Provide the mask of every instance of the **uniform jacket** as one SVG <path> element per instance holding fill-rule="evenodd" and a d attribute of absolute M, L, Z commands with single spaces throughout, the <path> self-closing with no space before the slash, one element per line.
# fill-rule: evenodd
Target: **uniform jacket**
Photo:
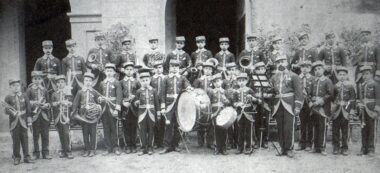
<path fill-rule="evenodd" d="M 154 122 L 155 122 L 156 118 L 156 113 L 159 114 L 158 112 L 160 108 L 157 92 L 153 87 L 150 86 L 146 88 L 144 87 L 143 87 L 137 90 L 136 94 L 139 101 L 138 110 L 138 121 L 139 123 L 148 115 L 150 119 Z"/>
<path fill-rule="evenodd" d="M 126 100 L 127 100 L 131 103 L 138 99 L 136 93 L 136 91 L 140 88 L 140 84 L 138 80 L 132 77 L 125 76 L 120 82 L 122 90 L 123 99 Z M 132 112 L 136 117 L 138 116 L 137 111 L 137 109 L 134 104 L 131 104 L 129 108 Z M 122 107 L 122 111 L 123 117 L 126 117 L 128 112 L 125 110 L 129 110 L 128 109 L 123 106 Z"/>
<path fill-rule="evenodd" d="M 327 117 L 329 117 L 331 114 L 331 102 L 333 97 L 334 91 L 334 87 L 331 80 L 325 76 L 321 76 L 323 77 L 316 77 L 316 78 L 312 84 L 311 89 L 311 98 L 312 102 L 314 102 L 319 98 L 321 98 L 323 100 L 323 104 L 321 105 L 316 105 L 311 108 L 319 112 L 322 116 Z"/>
<path fill-rule="evenodd" d="M 302 106 L 304 100 L 302 92 L 302 85 L 299 76 L 293 72 L 292 72 L 288 70 L 284 70 L 286 71 L 276 73 L 271 79 L 271 84 L 273 85 L 274 91 L 274 100 L 273 117 L 277 112 L 280 105 L 281 103 L 289 114 L 295 115 L 294 112 L 295 108 L 296 109 L 300 110 Z"/>
<path fill-rule="evenodd" d="M 338 118 L 339 114 L 342 113 L 345 119 L 349 120 L 349 116 L 350 112 L 352 114 L 354 110 L 355 106 L 355 99 L 356 97 L 355 90 L 354 86 L 347 81 L 343 82 L 338 82 L 334 87 L 334 99 L 332 109 L 332 114 L 333 112 L 332 118 L 334 119 Z"/>
<path fill-rule="evenodd" d="M 245 57 L 249 57 L 252 61 L 253 64 L 256 64 L 258 62 L 264 62 L 266 65 L 267 61 L 265 58 L 265 57 L 264 53 L 261 50 L 257 49 L 258 50 L 254 49 L 247 49 L 243 50 L 239 55 L 239 57 L 236 61 L 236 65 L 237 63 L 240 67 L 240 63 L 239 63 L 241 58 Z"/>
<path fill-rule="evenodd" d="M 38 58 L 35 64 L 34 69 L 36 71 L 42 71 L 44 74 L 57 75 L 61 74 L 61 64 L 60 60 L 52 55 L 51 55 L 48 57 L 45 55 L 39 58 Z"/>
<path fill-rule="evenodd" d="M 361 98 L 360 96 L 359 102 L 364 105 L 364 108 L 368 115 L 372 118 L 377 118 L 380 111 L 380 87 L 378 83 L 373 80 L 366 82 L 363 83 L 359 89 Z"/>
<path fill-rule="evenodd" d="M 165 63 L 166 62 L 165 58 L 166 59 L 164 54 L 160 52 L 156 49 L 157 50 L 152 50 L 148 53 L 144 55 L 143 60 L 144 65 L 150 68 L 153 68 L 153 64 L 158 61 L 159 62 Z"/>
<path fill-rule="evenodd" d="M 100 83 L 99 92 L 113 103 L 117 105 L 115 106 L 114 106 L 106 101 L 103 108 L 104 110 L 107 105 L 113 110 L 116 110 L 121 111 L 121 105 L 120 107 L 123 97 L 122 88 L 119 81 L 114 78 L 107 78 Z"/>
<path fill-rule="evenodd" d="M 367 65 L 372 66 L 373 71 L 372 72 L 377 74 L 380 75 L 380 49 L 371 44 L 367 44 L 369 45 L 362 45 L 356 53 L 354 57 L 353 59 L 352 57 L 352 64 L 355 68 L 356 66 L 358 71 L 360 67 L 360 66 Z M 356 80 L 359 80 L 361 77 L 361 73 L 359 72 L 360 73 L 357 72 L 356 76 Z"/>
<path fill-rule="evenodd" d="M 29 99 L 31 106 L 33 121 L 33 122 L 36 121 L 39 116 L 42 116 L 43 119 L 49 122 L 50 122 L 51 117 L 50 112 L 50 106 L 46 109 L 43 109 L 39 108 L 37 112 L 35 113 L 34 114 L 34 110 L 37 110 L 36 107 L 37 107 L 36 103 L 38 102 L 42 102 L 50 104 L 50 98 L 48 92 L 44 87 L 35 85 L 36 84 L 31 84 L 29 88 L 27 89 L 26 93 Z"/>
<path fill-rule="evenodd" d="M 71 71 L 71 75 L 77 77 L 77 79 L 81 80 L 82 82 L 83 78 L 83 75 L 86 71 L 86 65 L 84 60 L 83 57 L 78 56 L 74 55 L 69 55 L 63 59 L 62 62 L 62 74 L 66 76 L 67 76 L 69 71 Z"/>
<path fill-rule="evenodd" d="M 210 99 L 211 105 L 211 110 L 213 114 L 213 117 L 218 115 L 220 111 L 224 108 L 229 105 L 230 101 L 227 98 L 225 94 L 226 94 L 226 91 L 222 88 L 215 88 L 213 89 L 209 89 L 208 88 L 207 93 Z"/>
<path fill-rule="evenodd" d="M 300 67 L 293 67 L 293 65 L 299 65 L 305 61 L 316 62 L 314 61 L 318 60 L 318 54 L 316 49 L 312 48 L 305 47 L 301 47 L 297 49 L 295 54 L 293 58 L 290 62 L 292 69 L 296 74 L 301 74 Z"/>
<path fill-rule="evenodd" d="M 198 49 L 194 52 L 191 55 L 192 63 L 193 65 L 197 65 L 198 63 L 202 63 L 209 59 L 210 58 L 214 57 L 213 56 L 211 52 L 211 51 L 208 50 L 204 48 L 202 49 Z"/>
<path fill-rule="evenodd" d="M 17 125 L 19 122 L 22 127 L 27 128 L 27 118 L 30 117 L 31 117 L 31 109 L 30 105 L 29 100 L 26 94 L 21 93 L 13 94 L 15 93 L 8 95 L 5 98 L 5 103 L 12 107 L 15 110 L 20 112 L 20 116 L 15 116 L 14 112 L 9 109 L 5 109 L 5 112 L 8 116 L 9 114 L 9 124 L 10 130 L 13 130 Z"/>
<path fill-rule="evenodd" d="M 175 59 L 173 60 L 178 60 L 180 63 L 180 69 L 186 68 L 192 65 L 192 63 L 191 58 L 189 54 L 182 50 L 178 51 L 179 50 L 174 50 L 167 55 L 165 64 L 168 65 L 165 67 L 167 72 L 169 68 L 168 64 L 169 65 L 170 60 Z"/>
<path fill-rule="evenodd" d="M 164 84 L 165 80 L 167 77 L 167 75 L 165 75 L 161 74 L 161 75 L 156 74 L 152 77 L 150 85 L 154 88 L 156 89 L 160 104 L 162 103 L 161 98 L 164 97 L 164 93 L 163 92 L 164 88 L 162 88 Z"/>
<path fill-rule="evenodd" d="M 202 75 L 201 77 L 197 79 L 193 82 L 193 86 L 194 88 L 198 88 L 202 89 L 206 91 L 210 88 L 212 88 L 212 76 L 210 76 Z"/>
<path fill-rule="evenodd" d="M 177 101 L 179 95 L 187 88 L 191 86 L 189 82 L 185 77 L 178 74 L 179 73 L 176 74 L 170 73 L 167 78 L 164 79 L 162 90 L 163 88 L 163 93 L 161 97 L 161 108 L 166 108 L 166 112 L 170 112 L 173 108 L 175 104 Z M 167 118 L 171 119 L 171 116 Z"/>
<path fill-rule="evenodd" d="M 218 60 L 219 63 L 218 64 L 219 67 L 225 67 L 227 63 L 235 62 L 235 55 L 227 50 L 226 51 L 222 51 L 222 50 L 217 53 L 216 53 L 214 57 Z"/>
<path fill-rule="evenodd" d="M 233 100 L 232 101 L 234 105 L 237 108 L 238 116 L 239 114 L 238 119 L 239 121 L 242 115 L 243 115 L 249 120 L 253 122 L 254 120 L 253 115 L 254 117 L 254 113 L 256 113 L 256 108 L 257 104 L 253 102 L 257 102 L 252 99 L 254 97 L 254 93 L 252 89 L 248 87 L 244 86 L 246 87 L 239 88 L 234 94 Z M 239 103 L 244 103 L 244 108 L 238 108 L 236 104 Z"/>
<path fill-rule="evenodd" d="M 71 110 L 72 105 L 58 105 L 54 106 L 54 103 L 57 103 L 63 101 L 67 101 L 71 103 L 72 103 L 73 99 L 74 98 L 70 95 L 68 95 L 62 90 L 58 90 L 52 94 L 51 98 L 51 102 L 53 113 L 53 117 L 54 123 L 56 126 L 58 122 L 62 124 L 66 124 L 69 123 L 70 120 Z"/>

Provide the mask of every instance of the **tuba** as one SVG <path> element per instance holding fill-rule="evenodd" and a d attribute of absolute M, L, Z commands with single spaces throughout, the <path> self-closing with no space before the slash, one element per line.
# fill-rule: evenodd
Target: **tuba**
<path fill-rule="evenodd" d="M 90 62 L 91 63 L 95 61 L 96 59 L 96 54 L 94 53 L 92 53 L 88 55 L 88 60 L 87 58 L 88 62 Z"/>
<path fill-rule="evenodd" d="M 242 67 L 244 69 L 251 69 L 253 66 L 253 62 L 250 57 L 246 56 L 245 56 L 241 58 L 240 57 L 239 63 L 240 67 Z"/>

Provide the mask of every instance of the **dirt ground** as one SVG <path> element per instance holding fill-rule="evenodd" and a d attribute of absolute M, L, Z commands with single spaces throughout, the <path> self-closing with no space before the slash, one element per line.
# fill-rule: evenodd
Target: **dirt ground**
<path fill-rule="evenodd" d="M 327 146 L 327 156 L 301 151 L 297 151 L 295 158 L 291 159 L 284 157 L 275 156 L 276 152 L 273 146 L 270 143 L 270 148 L 254 152 L 251 156 L 245 155 L 234 155 L 235 150 L 229 150 L 229 155 L 225 156 L 220 155 L 214 156 L 212 150 L 204 148 L 197 148 L 195 133 L 190 133 L 188 145 L 190 153 L 187 153 L 185 149 L 180 152 L 174 152 L 164 155 L 160 155 L 157 150 L 152 156 L 145 155 L 140 157 L 136 154 L 124 154 L 120 156 L 113 155 L 109 156 L 101 156 L 105 149 L 99 149 L 96 156 L 92 158 L 85 158 L 80 156 L 81 152 L 77 147 L 74 152 L 75 158 L 71 160 L 59 158 L 57 152 L 53 151 L 53 160 L 38 160 L 33 164 L 27 164 L 23 163 L 15 167 L 11 158 L 11 142 L 9 133 L 0 135 L 0 169 L 2 173 L 15 172 L 22 172 L 55 173 L 62 172 L 69 173 L 73 172 L 88 173 L 107 173 L 130 172 L 164 172 L 162 173 L 179 172 L 235 172 L 242 173 L 246 172 L 281 173 L 294 173 L 298 172 L 303 173 L 309 172 L 338 173 L 372 173 L 377 172 L 380 168 L 380 153 L 379 151 L 380 145 L 378 141 L 377 146 L 377 155 L 371 158 L 367 156 L 358 156 L 356 155 L 360 148 L 360 141 L 355 140 L 349 144 L 351 152 L 349 156 L 332 155 L 331 140 Z M 58 139 L 53 131 L 50 138 L 53 146 Z M 29 143 L 30 148 L 32 143 Z"/>

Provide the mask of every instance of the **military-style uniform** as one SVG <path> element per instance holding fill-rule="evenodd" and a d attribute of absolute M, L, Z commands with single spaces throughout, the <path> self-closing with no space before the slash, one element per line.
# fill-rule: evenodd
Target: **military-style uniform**
<path fill-rule="evenodd" d="M 342 82 L 340 81 L 334 85 L 334 100 L 332 105 L 333 133 L 333 148 L 334 152 L 338 152 L 341 148 L 344 153 L 348 148 L 348 135 L 350 115 L 354 113 L 355 103 L 355 99 L 356 95 L 354 86 L 347 81 Z M 348 70 L 344 67 L 344 71 L 348 74 Z M 342 134 L 342 140 L 340 140 L 340 131 Z M 337 68 L 338 73 L 341 69 Z M 342 145 L 339 144 L 342 143 Z"/>
<path fill-rule="evenodd" d="M 120 107 L 123 95 L 122 92 L 122 88 L 119 81 L 114 78 L 107 78 L 100 83 L 99 92 L 103 95 L 105 100 L 102 104 L 103 114 L 102 119 L 104 134 L 105 142 L 109 153 L 113 152 L 118 153 L 118 148 L 118 122 L 117 118 L 119 117 L 119 111 L 121 111 L 121 107 Z M 106 68 L 112 68 L 116 70 L 116 68 L 114 65 L 106 64 Z"/>
<path fill-rule="evenodd" d="M 301 73 L 300 68 L 300 64 L 306 61 L 308 61 L 313 62 L 318 60 L 318 55 L 316 49 L 311 47 L 303 46 L 299 48 L 298 48 L 295 53 L 294 58 L 290 61 L 292 69 L 292 71 L 299 75 Z"/>
<path fill-rule="evenodd" d="M 138 99 L 139 103 L 138 108 L 138 121 L 139 125 L 140 137 L 142 145 L 143 153 L 145 154 L 149 149 L 149 154 L 152 154 L 153 150 L 154 132 L 154 127 L 158 116 L 161 116 L 159 112 L 160 107 L 158 99 L 157 90 L 150 86 L 146 88 L 143 88 L 143 87 L 137 90 L 136 95 Z M 140 77 L 143 77 L 144 75 L 145 74 L 141 73 Z M 149 73 L 144 77 L 150 77 Z"/>
<path fill-rule="evenodd" d="M 164 84 L 164 82 L 167 77 L 166 75 L 160 74 L 154 74 L 151 80 L 151 86 L 156 89 L 157 94 L 159 98 L 159 102 L 160 106 L 162 102 L 161 98 L 164 97 L 163 92 L 164 88 L 162 88 Z M 155 138 L 154 142 L 155 142 L 156 147 L 163 147 L 164 138 L 165 128 L 165 119 L 161 119 L 156 121 Z M 157 107 L 156 109 L 158 109 Z"/>
<path fill-rule="evenodd" d="M 169 67 L 169 63 L 172 59 L 176 60 L 180 62 L 180 67 L 181 71 L 185 70 L 188 67 L 192 65 L 191 58 L 189 54 L 182 50 L 174 50 L 168 54 L 166 58 L 165 66 L 164 66 L 167 72 L 168 72 Z"/>
<path fill-rule="evenodd" d="M 56 85 L 54 79 L 57 75 L 61 74 L 61 61 L 57 58 L 51 54 L 49 55 L 45 55 L 37 59 L 37 60 L 34 67 L 34 71 L 42 71 L 44 75 L 43 74 L 44 83 L 43 81 L 43 86 L 48 90 L 49 94 L 53 93 L 56 88 Z M 42 42 L 42 46 L 53 46 L 53 45 L 52 41 L 48 40 Z"/>
<path fill-rule="evenodd" d="M 358 89 L 359 99 L 358 98 L 359 114 L 361 119 L 362 127 L 362 145 L 361 150 L 362 154 L 375 154 L 376 133 L 378 121 L 377 118 L 379 117 L 380 109 L 380 88 L 379 84 L 372 79 L 368 80 L 370 81 L 365 81 L 360 85 Z M 374 70 L 369 66 L 364 66 L 360 68 L 360 72 L 368 70 Z"/>
<path fill-rule="evenodd" d="M 90 108 L 90 105 L 96 105 L 100 107 L 98 103 L 99 94 L 92 88 L 88 88 L 84 87 L 82 89 L 78 91 L 74 99 L 72 110 L 73 108 L 73 113 L 80 112 L 87 112 L 88 114 L 88 108 Z M 81 121 L 83 137 L 84 145 L 84 156 L 93 156 L 95 153 L 96 148 L 97 144 L 97 128 L 98 120 L 96 119 L 92 122 Z M 88 77 L 95 78 L 94 75 L 89 72 L 88 72 L 83 76 Z"/>
<path fill-rule="evenodd" d="M 262 145 L 263 147 L 267 147 L 268 137 L 268 128 L 269 118 L 271 110 L 270 105 L 272 105 L 273 89 L 268 79 L 265 74 L 262 75 L 254 73 L 253 75 L 252 73 L 252 80 L 251 80 L 249 85 L 253 90 L 255 94 L 254 96 L 259 99 L 261 99 L 262 103 L 257 106 L 257 115 L 255 121 L 255 130 L 257 139 L 256 140 L 255 148 L 258 148 L 260 140 L 262 133 Z M 262 62 L 261 61 L 259 66 L 257 66 L 257 67 L 266 65 Z"/>
<path fill-rule="evenodd" d="M 40 158 L 39 139 L 41 135 L 42 149 L 42 154 L 43 158 L 48 158 L 49 156 L 49 127 L 51 118 L 50 111 L 50 98 L 48 92 L 44 87 L 36 85 L 37 84 L 32 84 L 27 90 L 27 95 L 30 101 L 31 107 L 33 112 L 32 113 L 32 125 L 33 133 L 34 151 L 33 153 L 36 158 Z M 37 105 L 42 103 L 46 103 L 49 105 L 47 109 L 43 109 Z M 33 77 L 35 75 L 41 75 L 39 74 L 33 74 L 35 71 L 31 73 Z"/>
<path fill-rule="evenodd" d="M 21 159 L 20 150 L 20 144 L 23 152 L 24 159 L 25 161 L 30 159 L 28 144 L 28 136 L 27 132 L 28 124 L 27 120 L 31 114 L 31 109 L 27 95 L 20 92 L 14 93 L 6 96 L 4 101 L 7 105 L 5 109 L 5 113 L 9 116 L 9 125 L 12 139 L 13 143 L 13 158 L 18 161 Z M 9 83 L 11 85 L 16 82 L 21 82 L 18 80 L 10 80 Z M 20 113 L 16 116 L 17 111 Z"/>
<path fill-rule="evenodd" d="M 247 57 L 251 60 L 253 65 L 254 65 L 259 62 L 265 62 L 266 64 L 267 60 L 265 58 L 264 53 L 257 47 L 252 48 L 245 49 L 239 54 L 239 58 L 238 58 L 236 63 L 240 65 L 240 59 L 244 58 L 248 58 Z"/>
<path fill-rule="evenodd" d="M 68 54 L 62 61 L 62 74 L 66 76 L 68 81 L 68 84 L 71 84 L 72 90 L 72 95 L 74 95 L 75 96 L 77 91 L 80 90 L 80 85 L 84 84 L 83 83 L 83 75 L 86 71 L 86 64 L 83 57 L 74 54 Z M 66 46 L 72 46 L 76 44 L 73 40 L 67 40 L 66 42 Z"/>
<path fill-rule="evenodd" d="M 311 86 L 311 90 L 310 95 L 312 104 L 311 109 L 312 118 L 314 123 L 314 148 L 316 152 L 320 152 L 324 153 L 325 151 L 326 144 L 327 126 L 328 120 L 331 116 L 331 104 L 333 93 L 333 89 L 334 87 L 330 79 L 323 75 L 324 76 L 316 77 L 314 81 Z M 320 60 L 313 63 L 313 68 L 319 66 L 323 66 L 323 64 Z"/>
<path fill-rule="evenodd" d="M 337 80 L 336 67 L 341 66 L 347 67 L 346 53 L 342 48 L 335 45 L 331 46 L 326 45 L 325 48 L 320 51 L 318 59 L 323 62 L 327 67 L 325 74 L 327 76 L 332 80 L 334 84 L 338 82 Z"/>
<path fill-rule="evenodd" d="M 167 148 L 166 152 L 175 150 L 174 149 L 178 146 L 179 134 L 178 124 L 176 118 L 177 108 L 177 104 L 178 98 L 184 89 L 186 89 L 191 86 L 189 82 L 185 77 L 178 74 L 170 73 L 164 81 L 162 98 L 161 99 L 161 109 L 165 109 L 165 113 L 167 118 L 171 123 L 165 127 L 165 137 L 164 142 Z M 179 65 L 179 61 L 173 60 L 169 64 Z"/>
<path fill-rule="evenodd" d="M 372 68 L 371 72 L 374 74 L 376 74 L 378 77 L 380 74 L 380 49 L 372 44 L 370 43 L 365 44 L 361 45 L 359 51 L 355 54 L 356 56 L 351 60 L 353 61 L 352 64 L 356 69 L 355 78 L 356 82 L 359 82 L 361 78 L 360 67 L 365 66 L 371 66 Z"/>
<path fill-rule="evenodd" d="M 72 102 L 73 98 L 72 95 L 68 95 L 63 89 L 58 89 L 57 91 L 52 94 L 51 102 L 53 115 L 53 120 L 58 132 L 61 144 L 62 150 L 62 157 L 68 157 L 72 158 L 71 152 L 70 129 L 70 122 L 71 110 Z M 63 75 L 57 77 L 56 80 L 65 80 L 65 77 Z"/>
<path fill-rule="evenodd" d="M 124 106 L 122 106 L 122 121 L 124 133 L 124 136 L 126 147 L 130 148 L 129 149 L 128 153 L 136 151 L 136 141 L 137 133 L 138 111 L 134 104 L 132 104 L 135 99 L 139 99 L 137 98 L 136 97 L 136 91 L 140 88 L 140 84 L 137 79 L 136 79 L 131 76 L 125 76 L 120 82 L 122 90 L 123 96 L 123 102 L 127 102 L 131 103 L 131 105 L 127 108 Z M 124 63 L 124 67 L 131 66 L 133 66 L 133 63 Z"/>
<path fill-rule="evenodd" d="M 293 151 L 294 140 L 295 124 L 296 112 L 300 110 L 303 102 L 302 85 L 300 79 L 297 74 L 296 74 L 286 69 L 283 71 L 279 71 L 271 78 L 271 82 L 273 85 L 275 93 L 274 100 L 272 116 L 276 119 L 278 131 L 278 136 L 281 149 L 283 155 L 286 154 L 291 157 L 292 149 Z M 276 60 L 287 59 L 283 57 Z"/>
<path fill-rule="evenodd" d="M 214 133 L 213 135 L 214 130 L 211 124 L 211 119 L 210 115 L 203 115 L 201 119 L 199 119 L 199 125 L 197 133 L 198 143 L 199 146 L 203 146 L 205 141 L 206 141 L 206 143 L 207 147 L 211 147 L 213 144 L 214 138 L 213 140 Z M 202 89 L 207 92 L 211 87 L 212 89 L 212 77 L 211 75 L 209 76 L 204 75 L 194 81 L 193 83 L 193 87 Z M 207 66 L 211 66 L 212 68 L 212 65 L 206 65 L 209 63 L 204 63 L 203 67 Z"/>
<path fill-rule="evenodd" d="M 219 62 L 218 67 L 226 69 L 226 65 L 229 63 L 235 62 L 235 55 L 229 51 L 227 50 L 222 50 L 215 54 L 214 59 L 215 57 L 218 61 Z M 227 37 L 221 37 L 223 38 L 219 38 L 219 43 L 228 43 L 229 45 L 229 38 Z"/>
<path fill-rule="evenodd" d="M 225 94 L 227 94 L 226 93 L 224 89 L 220 87 L 221 88 L 208 89 L 207 91 L 210 98 L 211 103 L 211 107 L 213 122 L 214 134 L 216 146 L 216 152 L 219 153 L 225 153 L 226 148 L 227 134 L 227 130 L 222 127 L 217 126 L 216 123 L 216 118 L 219 114 L 222 109 L 230 103 Z M 214 75 L 213 80 L 220 79 L 222 78 L 221 74 L 216 74 L 218 75 Z"/>
<path fill-rule="evenodd" d="M 253 151 L 252 146 L 253 148 L 253 141 L 256 137 L 254 130 L 254 125 L 255 117 L 257 113 L 256 109 L 257 105 L 256 101 L 258 100 L 254 97 L 254 93 L 252 89 L 248 87 L 244 86 L 244 87 L 240 88 L 234 93 L 234 97 L 233 102 L 238 114 L 237 123 L 238 121 L 239 129 L 238 148 L 238 152 L 242 153 L 244 149 L 244 143 L 246 143 L 245 148 L 247 154 L 251 153 Z M 246 78 L 248 81 L 248 76 L 246 73 L 242 73 L 238 78 Z M 239 107 L 238 103 L 242 103 L 244 105 L 240 106 Z"/>

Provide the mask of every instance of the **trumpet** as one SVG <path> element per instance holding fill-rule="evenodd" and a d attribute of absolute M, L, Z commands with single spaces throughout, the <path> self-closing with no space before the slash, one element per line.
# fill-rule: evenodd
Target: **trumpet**
<path fill-rule="evenodd" d="M 2 106 L 6 109 L 10 109 L 8 110 L 14 115 L 16 115 L 18 111 L 12 106 L 7 103 L 3 101 L 1 101 Z"/>

